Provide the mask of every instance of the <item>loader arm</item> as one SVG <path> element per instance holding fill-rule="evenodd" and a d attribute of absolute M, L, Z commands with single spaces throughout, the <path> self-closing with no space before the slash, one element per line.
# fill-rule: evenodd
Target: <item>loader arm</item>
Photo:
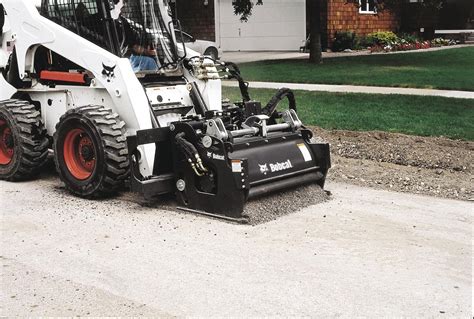
<path fill-rule="evenodd" d="M 114 109 L 127 124 L 128 134 L 135 134 L 136 130 L 152 129 L 152 124 L 147 97 L 143 88 L 132 69 L 128 60 L 115 55 L 40 15 L 33 1 L 23 0 L 2 0 L 1 2 L 6 10 L 11 29 L 15 30 L 8 34 L 15 47 L 18 63 L 19 75 L 22 80 L 34 71 L 34 57 L 35 51 L 39 45 L 43 46 L 65 57 L 69 60 L 89 71 L 93 74 L 98 87 L 102 87 L 106 89 L 113 101 Z M 142 175 L 151 175 L 155 153 L 154 144 L 143 146 Z M 0 100 L 11 98 L 3 89 L 0 93 Z M 103 74 L 104 66 L 113 69 L 113 73 Z"/>

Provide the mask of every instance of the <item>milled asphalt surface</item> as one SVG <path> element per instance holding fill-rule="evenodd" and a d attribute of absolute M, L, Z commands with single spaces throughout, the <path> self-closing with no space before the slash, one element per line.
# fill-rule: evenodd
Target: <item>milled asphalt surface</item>
<path fill-rule="evenodd" d="M 313 91 L 328 92 L 351 93 L 382 94 L 394 94 L 411 95 L 434 96 L 453 98 L 470 99 L 474 99 L 474 92 L 470 91 L 443 90 L 433 89 L 424 89 L 406 88 L 388 87 L 366 86 L 342 85 L 310 84 L 289 83 L 267 82 L 249 82 L 249 87 L 254 88 L 273 89 L 288 88 L 294 90 L 300 90 Z M 238 82 L 223 81 L 223 86 L 232 87 L 238 87 Z"/>
<path fill-rule="evenodd" d="M 329 317 L 379 316 L 468 317 L 472 316 L 472 203 L 374 190 L 342 184 L 329 183 L 327 187 L 333 194 L 332 200 L 254 227 L 234 224 L 169 210 L 141 206 L 134 196 L 126 194 L 117 199 L 91 201 L 75 198 L 65 192 L 53 174 L 35 182 L 11 183 L 0 181 L 1 227 L 1 265 L 0 312 L 1 316 L 203 316 L 298 316 Z"/>

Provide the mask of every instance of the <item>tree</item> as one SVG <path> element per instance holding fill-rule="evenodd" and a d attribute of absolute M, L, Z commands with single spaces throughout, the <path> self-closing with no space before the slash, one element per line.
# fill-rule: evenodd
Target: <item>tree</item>
<path fill-rule="evenodd" d="M 310 20 L 309 22 L 310 26 L 310 54 L 309 63 L 322 63 L 321 29 L 321 18 L 320 14 L 322 1 L 329 1 L 327 0 L 306 0 L 308 5 Z M 234 14 L 239 15 L 242 22 L 247 22 L 251 15 L 254 5 L 253 0 L 233 0 Z M 395 10 L 401 6 L 401 4 L 406 2 L 406 0 L 375 0 L 377 11 L 390 10 Z M 443 0 L 422 0 L 422 6 L 424 7 L 440 9 L 445 1 Z M 355 6 L 359 6 L 359 0 L 345 0 L 349 3 L 353 3 Z M 263 0 L 257 0 L 257 5 L 263 4 Z"/>
<path fill-rule="evenodd" d="M 321 1 L 328 1 L 326 0 L 307 0 L 309 5 L 310 27 L 310 41 L 309 45 L 310 53 L 309 62 L 315 64 L 322 64 L 322 56 L 321 33 Z"/>

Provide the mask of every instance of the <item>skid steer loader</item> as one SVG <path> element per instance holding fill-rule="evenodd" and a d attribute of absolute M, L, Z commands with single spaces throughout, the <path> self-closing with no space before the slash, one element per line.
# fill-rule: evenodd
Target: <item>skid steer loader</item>
<path fill-rule="evenodd" d="M 206 57 L 186 48 L 180 34 L 179 21 L 172 17 L 169 0 L 43 0 L 37 5 L 31 0 L 0 0 L 0 179 L 14 181 L 33 178 L 47 161 L 49 148 L 53 150 L 55 164 L 60 178 L 72 193 L 81 197 L 94 198 L 121 190 L 127 183 L 132 192 L 140 193 L 147 199 L 170 193 L 175 193 L 180 209 L 235 220 L 245 219 L 242 213 L 246 201 L 252 198 L 306 184 L 316 183 L 323 187 L 330 164 L 329 144 L 311 142 L 312 132 L 304 127 L 297 115 L 294 95 L 290 90 L 281 88 L 265 106 L 249 97 L 248 87 L 235 64 Z M 242 100 L 235 103 L 222 99 L 221 83 L 222 79 L 239 81 Z M 277 108 L 282 99 L 289 99 L 289 108 L 284 110 Z"/>

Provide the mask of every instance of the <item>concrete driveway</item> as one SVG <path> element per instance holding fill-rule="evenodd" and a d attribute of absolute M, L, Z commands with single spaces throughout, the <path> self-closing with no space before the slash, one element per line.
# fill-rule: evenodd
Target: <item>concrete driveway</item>
<path fill-rule="evenodd" d="M 91 201 L 75 198 L 66 193 L 55 176 L 46 176 L 42 180 L 17 184 L 0 181 L 1 227 L 1 316 L 237 316 L 302 316 L 325 317 L 383 316 L 470 317 L 472 309 L 472 203 L 374 190 L 342 184 L 329 183 L 328 188 L 334 193 L 331 201 L 255 227 L 231 224 L 198 216 L 142 206 L 128 193 L 117 199 Z"/>

